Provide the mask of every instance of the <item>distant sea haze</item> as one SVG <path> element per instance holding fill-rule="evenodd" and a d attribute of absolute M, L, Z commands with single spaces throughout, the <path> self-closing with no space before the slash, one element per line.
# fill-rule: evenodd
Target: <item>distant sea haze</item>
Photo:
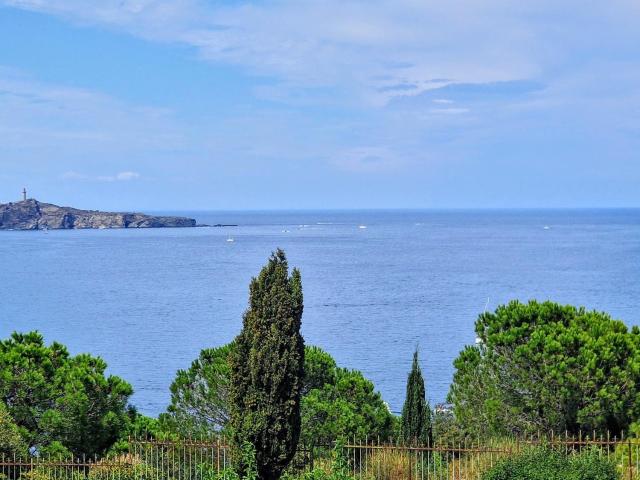
<path fill-rule="evenodd" d="M 0 232 L 1 283 L 0 334 L 4 339 L 13 331 L 40 330 L 49 342 L 56 340 L 68 346 L 73 353 L 88 352 L 105 358 L 110 370 L 134 385 L 133 403 L 145 414 L 158 415 L 169 402 L 169 386 L 179 368 L 187 368 L 202 348 L 226 344 L 239 332 L 248 297 L 248 284 L 277 246 L 286 250 L 290 265 L 301 269 L 304 292 L 303 332 L 307 344 L 318 345 L 332 354 L 341 366 L 363 370 L 395 412 L 401 410 L 413 349 L 418 345 L 431 403 L 444 402 L 453 373 L 452 362 L 464 345 L 475 343 L 474 322 L 478 314 L 513 299 L 547 299 L 603 310 L 631 325 L 640 324 L 640 209 L 619 210 L 408 211 L 172 212 L 208 224 L 239 224 L 229 228 Z"/>

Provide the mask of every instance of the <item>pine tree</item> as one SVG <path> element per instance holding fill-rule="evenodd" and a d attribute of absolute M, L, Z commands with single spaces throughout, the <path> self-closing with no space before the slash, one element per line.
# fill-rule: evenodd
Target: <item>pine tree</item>
<path fill-rule="evenodd" d="M 406 399 L 403 407 L 401 419 L 401 432 L 404 441 L 408 443 L 417 443 L 423 445 L 427 444 L 432 446 L 433 438 L 432 434 L 431 413 L 430 406 L 426 399 L 424 381 L 418 361 L 418 352 L 416 348 L 413 357 L 413 362 L 411 371 L 408 377 L 406 391 Z"/>
<path fill-rule="evenodd" d="M 278 249 L 272 256 L 257 278 L 252 279 L 250 286 L 249 308 L 244 315 L 242 331 L 236 339 L 236 350 L 231 354 L 230 421 L 236 447 L 248 441 L 255 447 L 258 476 L 261 480 L 276 480 L 294 456 L 300 435 L 300 399 L 303 382 L 304 342 L 300 332 L 303 303 L 301 277 L 297 268 L 289 275 L 285 253 Z M 246 468 L 241 459 L 236 462 L 241 474 Z"/>

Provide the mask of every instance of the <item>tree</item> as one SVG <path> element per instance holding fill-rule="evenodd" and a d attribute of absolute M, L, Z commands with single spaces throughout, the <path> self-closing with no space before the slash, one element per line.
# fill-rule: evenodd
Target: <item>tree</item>
<path fill-rule="evenodd" d="M 28 448 L 21 435 L 18 427 L 10 416 L 5 405 L 0 402 L 0 458 L 24 458 L 27 454 Z"/>
<path fill-rule="evenodd" d="M 185 435 L 205 435 L 224 429 L 229 419 L 229 385 L 231 372 L 229 358 L 234 346 L 233 342 L 221 347 L 202 350 L 198 359 L 194 360 L 188 370 L 179 370 L 170 388 L 171 392 L 171 403 L 166 412 L 160 416 L 161 425 L 168 430 Z"/>
<path fill-rule="evenodd" d="M 236 339 L 236 347 L 231 355 L 230 412 L 230 421 L 236 444 L 241 446 L 246 440 L 255 447 L 258 475 L 260 479 L 268 480 L 277 479 L 294 456 L 300 435 L 300 399 L 302 390 L 304 358 L 304 342 L 300 332 L 303 303 L 301 277 L 296 268 L 289 277 L 287 261 L 283 250 L 277 250 L 257 277 L 252 280 L 250 287 L 249 307 L 244 316 L 242 330 Z M 238 469 L 242 470 L 246 467 L 240 464 Z"/>
<path fill-rule="evenodd" d="M 607 314 L 549 302 L 540 303 L 533 301 L 526 304 L 515 301 L 493 312 L 480 315 L 476 323 L 479 344 L 465 349 L 454 363 L 456 370 L 449 395 L 456 417 L 466 430 L 481 434 L 512 434 L 538 431 L 604 433 L 608 431 L 613 435 L 618 435 L 640 417 L 640 330 L 635 326 L 629 331 L 623 322 L 614 320 Z"/>
<path fill-rule="evenodd" d="M 418 352 L 416 348 L 413 357 L 412 369 L 409 374 L 406 389 L 406 397 L 402 412 L 401 421 L 401 433 L 404 441 L 410 443 L 417 443 L 423 445 L 432 445 L 433 441 L 430 406 L 425 397 L 425 385 L 421 370 L 418 361 Z"/>
<path fill-rule="evenodd" d="M 302 392 L 303 396 L 315 389 L 321 389 L 327 384 L 331 385 L 335 384 L 336 378 L 336 372 L 337 366 L 335 360 L 326 352 L 320 348 L 315 346 L 305 346 L 304 377 Z"/>
<path fill-rule="evenodd" d="M 313 389 L 302 399 L 302 439 L 307 444 L 330 443 L 340 439 L 356 438 L 363 440 L 367 438 L 385 440 L 390 437 L 394 429 L 394 418 L 379 393 L 374 390 L 373 383 L 364 377 L 360 371 L 341 368 L 335 368 L 334 376 L 335 380 L 330 383 L 325 383 L 322 387 Z"/>
<path fill-rule="evenodd" d="M 394 418 L 378 392 L 374 392 L 374 385 L 358 371 L 339 368 L 330 354 L 315 346 L 305 346 L 304 377 L 302 388 L 301 413 L 302 422 L 301 438 L 307 445 L 334 441 L 340 438 L 351 438 L 355 436 L 386 439 L 392 434 Z M 179 371 L 171 387 L 172 403 L 161 417 L 160 422 L 165 430 L 183 435 L 207 435 L 226 428 L 229 411 L 228 395 L 230 368 L 227 362 L 233 343 L 219 348 L 203 350 L 198 358 L 187 371 Z"/>
<path fill-rule="evenodd" d="M 86 355 L 70 356 L 66 348 L 58 342 L 46 347 L 42 336 L 37 331 L 26 334 L 15 333 L 8 339 L 0 342 L 0 401 L 6 405 L 9 413 L 19 428 L 29 447 L 36 447 L 39 451 L 56 442 L 77 455 L 91 455 L 104 453 L 120 436 L 130 421 L 128 400 L 132 392 L 132 387 L 117 376 L 105 376 L 106 364 L 102 359 Z"/>

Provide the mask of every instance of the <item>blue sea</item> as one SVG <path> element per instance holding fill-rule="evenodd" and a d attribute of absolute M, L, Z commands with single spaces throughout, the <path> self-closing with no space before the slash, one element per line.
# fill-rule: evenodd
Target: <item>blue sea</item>
<path fill-rule="evenodd" d="M 444 402 L 453 373 L 452 362 L 464 345 L 475 343 L 474 322 L 478 314 L 510 300 L 548 299 L 606 311 L 630 325 L 640 324 L 640 210 L 355 211 L 235 212 L 174 212 L 208 224 L 229 223 L 239 226 L 221 228 L 0 232 L 0 337 L 6 337 L 13 331 L 40 330 L 48 340 L 65 343 L 73 353 L 90 352 L 107 360 L 110 372 L 126 379 L 136 388 L 132 401 L 144 414 L 156 415 L 165 409 L 169 399 L 169 386 L 177 369 L 188 367 L 202 348 L 223 345 L 238 333 L 247 303 L 249 282 L 277 246 L 285 249 L 291 265 L 301 268 L 305 303 L 303 333 L 307 343 L 320 346 L 332 354 L 341 366 L 358 369 L 370 378 L 394 411 L 400 411 L 413 350 L 418 346 L 431 403 Z"/>

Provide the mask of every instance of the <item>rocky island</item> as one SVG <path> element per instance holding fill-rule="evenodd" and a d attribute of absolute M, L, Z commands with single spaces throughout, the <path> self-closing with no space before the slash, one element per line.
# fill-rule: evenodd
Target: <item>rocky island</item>
<path fill-rule="evenodd" d="M 21 201 L 4 204 L 0 204 L 0 230 L 34 230 L 57 229 L 90 229 L 119 228 L 153 228 L 176 227 L 196 227 L 196 221 L 192 218 L 168 216 L 153 216 L 140 213 L 126 213 L 83 210 L 40 202 L 34 199 L 26 199 Z"/>

